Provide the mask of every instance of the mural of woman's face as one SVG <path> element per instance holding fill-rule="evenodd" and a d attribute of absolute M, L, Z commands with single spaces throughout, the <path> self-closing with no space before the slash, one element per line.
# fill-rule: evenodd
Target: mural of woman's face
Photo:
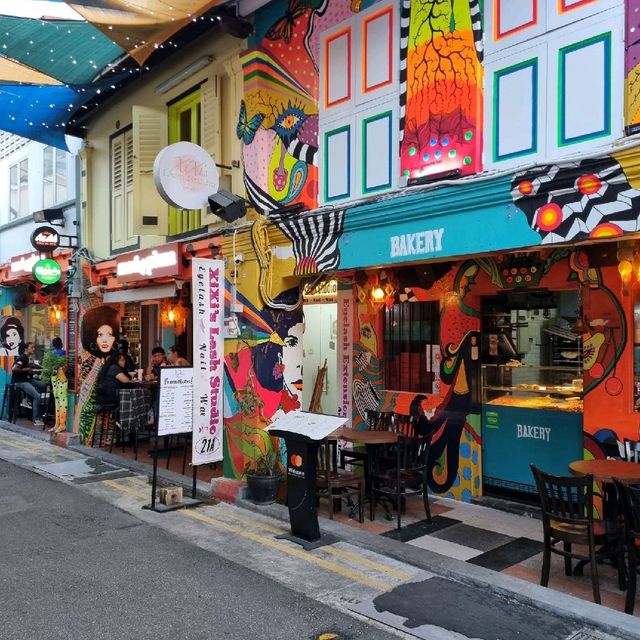
<path fill-rule="evenodd" d="M 13 350 L 17 349 L 20 343 L 20 337 L 19 333 L 17 329 L 12 327 L 7 330 L 6 337 L 6 342 L 8 350 Z"/>
<path fill-rule="evenodd" d="M 106 354 L 111 352 L 112 349 L 115 342 L 115 338 L 113 332 L 113 330 L 110 325 L 104 324 L 98 328 L 97 335 L 97 340 L 96 340 L 99 351 Z"/>

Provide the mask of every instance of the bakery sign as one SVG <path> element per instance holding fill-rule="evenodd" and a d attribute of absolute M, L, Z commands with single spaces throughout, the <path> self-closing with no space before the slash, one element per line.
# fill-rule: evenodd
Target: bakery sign
<path fill-rule="evenodd" d="M 164 246 L 147 250 L 141 250 L 134 253 L 129 253 L 119 256 L 116 260 L 116 276 L 118 281 L 122 283 L 129 282 L 144 281 L 155 278 L 180 276 L 180 258 L 178 242 Z"/>
<path fill-rule="evenodd" d="M 56 230 L 48 226 L 42 226 L 35 229 L 31 235 L 31 244 L 37 251 L 44 252 L 51 252 L 60 246 L 60 237 Z"/>

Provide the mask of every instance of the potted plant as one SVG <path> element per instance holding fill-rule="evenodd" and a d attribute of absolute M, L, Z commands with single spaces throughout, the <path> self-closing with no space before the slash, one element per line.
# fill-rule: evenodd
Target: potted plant
<path fill-rule="evenodd" d="M 279 490 L 282 476 L 281 465 L 277 451 L 272 448 L 247 462 L 244 471 L 250 496 L 253 501 L 257 504 L 271 504 L 276 500 Z"/>

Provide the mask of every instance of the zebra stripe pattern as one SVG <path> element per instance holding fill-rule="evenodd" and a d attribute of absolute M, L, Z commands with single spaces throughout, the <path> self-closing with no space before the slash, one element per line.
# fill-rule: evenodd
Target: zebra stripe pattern
<path fill-rule="evenodd" d="M 280 208 L 282 205 L 272 198 L 265 192 L 244 172 L 243 179 L 249 200 L 255 208 L 265 214 Z"/>
<path fill-rule="evenodd" d="M 399 99 L 400 112 L 399 129 L 399 142 L 401 147 L 404 135 L 405 120 L 407 96 L 407 65 L 408 49 L 410 26 L 411 0 L 403 0 L 401 8 L 400 23 L 400 76 Z"/>
<path fill-rule="evenodd" d="M 287 148 L 288 153 L 293 157 L 308 164 L 315 164 L 315 158 L 318 149 L 305 143 L 303 143 L 296 138 L 294 138 Z"/>
<path fill-rule="evenodd" d="M 483 62 L 483 55 L 484 51 L 483 42 L 482 19 L 482 14 L 480 6 L 480 0 L 469 0 L 469 7 L 472 25 L 472 30 L 474 39 L 474 43 L 479 62 Z"/>
<path fill-rule="evenodd" d="M 295 217 L 288 217 L 275 213 L 269 217 L 292 243 L 294 256 L 296 260 L 295 273 L 299 275 L 333 270 L 339 268 L 340 258 L 338 243 L 343 231 L 345 210 L 332 210 L 312 215 L 299 215 Z"/>

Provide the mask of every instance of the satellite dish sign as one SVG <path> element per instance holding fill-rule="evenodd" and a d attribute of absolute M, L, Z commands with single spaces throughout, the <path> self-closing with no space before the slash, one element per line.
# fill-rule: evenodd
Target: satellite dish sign
<path fill-rule="evenodd" d="M 157 156 L 154 162 L 153 172 L 156 188 L 163 199 L 169 204 L 179 209 L 190 210 L 203 208 L 208 206 L 208 197 L 218 192 L 219 184 L 219 177 L 216 165 L 211 155 L 198 145 L 188 142 L 179 142 L 163 148 Z"/>

